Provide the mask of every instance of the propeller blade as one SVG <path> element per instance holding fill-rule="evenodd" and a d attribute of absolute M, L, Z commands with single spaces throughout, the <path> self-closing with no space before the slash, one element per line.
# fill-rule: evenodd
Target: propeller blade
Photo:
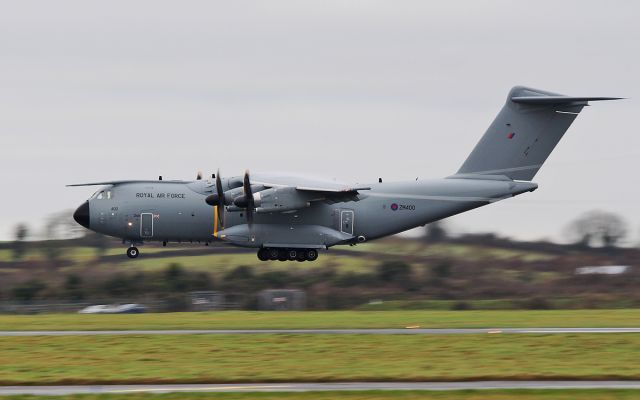
<path fill-rule="evenodd" d="M 225 199 L 224 192 L 222 186 L 222 181 L 220 175 L 220 171 L 218 168 L 216 176 L 216 182 L 217 200 L 216 198 L 218 209 L 218 217 L 220 226 L 223 226 L 225 206 Z"/>
<path fill-rule="evenodd" d="M 246 203 L 246 208 L 247 220 L 249 227 L 252 227 L 253 221 L 253 213 L 255 208 L 254 199 L 250 182 L 250 175 L 248 170 L 246 170 L 244 176 L 243 184 L 244 194 L 244 199 Z"/>
<path fill-rule="evenodd" d="M 198 171 L 197 173 L 196 180 L 202 180 L 202 175 L 203 177 L 202 171 Z"/>

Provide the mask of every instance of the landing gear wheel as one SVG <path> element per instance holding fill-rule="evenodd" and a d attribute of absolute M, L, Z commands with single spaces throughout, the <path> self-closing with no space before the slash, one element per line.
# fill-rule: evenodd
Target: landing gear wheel
<path fill-rule="evenodd" d="M 306 260 L 310 261 L 314 261 L 318 258 L 318 254 L 317 250 L 313 249 L 308 249 L 306 252 Z"/>
<path fill-rule="evenodd" d="M 268 249 L 268 253 L 270 261 L 271 260 L 278 260 L 279 256 L 279 252 L 278 249 L 275 249 L 271 248 L 273 249 Z"/>
<path fill-rule="evenodd" d="M 278 251 L 278 261 L 279 261 L 283 262 L 288 260 L 288 252 L 289 251 L 282 249 Z"/>
<path fill-rule="evenodd" d="M 128 257 L 133 259 L 138 257 L 139 253 L 139 251 L 137 247 L 132 246 L 127 249 L 126 253 Z"/>
<path fill-rule="evenodd" d="M 293 261 L 297 259 L 299 251 L 295 249 L 292 249 L 288 250 L 288 259 L 291 261 Z"/>
<path fill-rule="evenodd" d="M 301 262 L 307 261 L 306 260 L 306 252 L 303 250 L 299 251 L 297 253 L 296 261 Z"/>
<path fill-rule="evenodd" d="M 264 261 L 268 261 L 270 258 L 269 250 L 265 248 L 262 248 L 258 250 L 257 256 L 259 260 Z"/>

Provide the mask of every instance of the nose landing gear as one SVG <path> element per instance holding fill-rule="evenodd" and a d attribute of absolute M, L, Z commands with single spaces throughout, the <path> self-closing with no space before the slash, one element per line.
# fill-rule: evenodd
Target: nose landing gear
<path fill-rule="evenodd" d="M 138 257 L 139 253 L 138 247 L 132 246 L 126 250 L 126 253 L 128 257 L 133 259 Z"/>

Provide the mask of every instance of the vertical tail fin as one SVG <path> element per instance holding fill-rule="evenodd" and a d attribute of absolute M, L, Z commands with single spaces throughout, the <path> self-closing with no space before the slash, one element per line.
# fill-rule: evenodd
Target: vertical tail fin
<path fill-rule="evenodd" d="M 505 105 L 456 174 L 504 175 L 515 180 L 531 181 L 535 175 L 584 106 L 588 105 L 587 101 L 606 100 L 614 100 L 619 98 L 599 97 L 570 97 L 535 89 L 517 86 L 510 91 Z"/>

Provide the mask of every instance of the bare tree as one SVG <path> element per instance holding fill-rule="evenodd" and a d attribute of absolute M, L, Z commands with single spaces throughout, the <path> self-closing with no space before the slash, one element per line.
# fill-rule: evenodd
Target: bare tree
<path fill-rule="evenodd" d="M 49 215 L 45 227 L 45 239 L 50 240 L 63 240 L 77 238 L 84 236 L 87 230 L 78 224 L 73 219 L 73 210 L 66 210 Z"/>
<path fill-rule="evenodd" d="M 14 241 L 12 245 L 13 255 L 14 262 L 22 259 L 24 255 L 26 248 L 24 242 L 28 235 L 29 231 L 27 225 L 23 223 L 19 223 L 15 228 L 14 233 Z"/>
<path fill-rule="evenodd" d="M 613 248 L 619 245 L 622 240 L 627 236 L 628 232 L 627 224 L 621 217 L 616 214 L 604 211 L 594 210 L 586 213 L 582 215 L 569 224 L 566 229 L 567 234 L 570 240 L 585 247 L 598 246 L 608 248 Z"/>
<path fill-rule="evenodd" d="M 424 239 L 428 242 L 437 242 L 445 240 L 449 236 L 445 224 L 441 221 L 436 221 L 426 225 L 425 230 Z"/>
<path fill-rule="evenodd" d="M 46 222 L 44 233 L 44 240 L 41 248 L 44 254 L 51 263 L 56 263 L 60 260 L 63 250 L 57 241 L 71 239 L 81 237 L 86 230 L 75 222 L 72 217 L 73 210 L 66 210 L 49 215 Z"/>

